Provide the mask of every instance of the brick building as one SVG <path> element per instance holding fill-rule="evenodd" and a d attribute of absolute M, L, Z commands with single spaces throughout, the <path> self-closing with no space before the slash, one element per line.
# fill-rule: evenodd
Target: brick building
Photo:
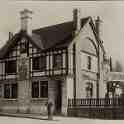
<path fill-rule="evenodd" d="M 60 113 L 66 115 L 67 113 L 67 106 L 69 98 L 94 98 L 105 97 L 106 89 L 106 84 L 104 78 L 105 73 L 109 70 L 109 62 L 106 61 L 106 54 L 104 48 L 103 43 L 100 38 L 100 29 L 101 21 L 99 16 L 95 22 L 95 24 L 91 17 L 83 18 L 80 17 L 80 13 L 78 9 L 74 9 L 73 14 L 73 20 L 59 24 L 41 28 L 37 29 L 31 29 L 31 19 L 32 12 L 26 9 L 20 12 L 21 18 L 21 28 L 19 32 L 13 35 L 10 33 L 9 39 L 0 51 L 0 111 L 12 112 L 33 113 L 41 113 L 45 114 L 47 111 L 46 104 L 50 101 L 52 102 L 54 107 L 54 111 L 56 114 Z"/>

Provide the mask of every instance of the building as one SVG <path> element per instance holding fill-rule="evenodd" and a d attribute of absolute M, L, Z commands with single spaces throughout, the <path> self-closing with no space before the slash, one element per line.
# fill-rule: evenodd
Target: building
<path fill-rule="evenodd" d="M 80 13 L 78 9 L 74 9 L 73 14 L 73 20 L 68 22 L 41 28 L 37 29 L 31 29 L 31 19 L 32 12 L 26 9 L 20 12 L 21 18 L 21 28 L 19 32 L 13 35 L 10 33 L 9 39 L 5 45 L 2 48 L 0 52 L 0 110 L 7 112 L 35 113 L 41 113 L 46 114 L 47 110 L 46 104 L 49 102 L 53 102 L 54 113 L 56 114 L 60 113 L 65 115 L 67 114 L 68 98 L 98 98 L 105 97 L 106 89 L 106 83 L 104 77 L 106 70 L 109 70 L 109 65 L 105 58 L 106 54 L 104 48 L 103 43 L 100 37 L 100 30 L 101 21 L 99 17 L 97 19 L 94 24 L 92 17 L 82 18 L 80 17 Z"/>

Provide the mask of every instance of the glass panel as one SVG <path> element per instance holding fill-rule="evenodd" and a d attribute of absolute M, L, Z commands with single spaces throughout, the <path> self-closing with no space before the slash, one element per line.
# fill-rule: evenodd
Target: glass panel
<path fill-rule="evenodd" d="M 23 38 L 21 41 L 20 46 L 20 53 L 27 53 L 28 55 L 28 50 L 29 46 L 28 48 L 29 44 L 27 40 Z"/>
<path fill-rule="evenodd" d="M 2 85 L 0 85 L 0 97 L 2 97 Z"/>
<path fill-rule="evenodd" d="M 61 69 L 62 65 L 62 54 L 54 54 L 53 59 L 53 67 L 56 69 Z"/>
<path fill-rule="evenodd" d="M 93 83 L 89 82 L 87 82 L 86 85 L 86 97 L 88 98 L 92 98 L 93 96 Z"/>
<path fill-rule="evenodd" d="M 33 82 L 32 85 L 32 98 L 38 98 L 39 96 L 39 82 L 37 81 L 38 82 Z"/>
<path fill-rule="evenodd" d="M 47 98 L 48 96 L 48 82 L 46 81 L 41 81 L 40 84 L 40 97 L 42 97 Z"/>
<path fill-rule="evenodd" d="M 12 60 L 10 61 L 6 61 L 5 64 L 5 71 L 7 74 L 12 73 L 16 73 L 16 60 Z"/>
<path fill-rule="evenodd" d="M 33 70 L 40 70 L 40 57 L 35 57 L 31 60 L 33 61 L 33 67 L 32 65 Z"/>
<path fill-rule="evenodd" d="M 88 56 L 88 66 L 87 64 L 89 71 L 91 68 L 91 56 Z"/>
<path fill-rule="evenodd" d="M 12 84 L 12 98 L 17 98 L 17 84 Z"/>
<path fill-rule="evenodd" d="M 41 63 L 40 61 L 41 68 L 40 66 L 42 72 L 43 71 L 46 69 L 46 57 L 45 56 L 41 56 Z"/>
<path fill-rule="evenodd" d="M 34 57 L 33 60 L 33 70 L 37 70 L 44 71 L 46 68 L 46 57 L 44 56 L 40 56 L 42 57 Z"/>
<path fill-rule="evenodd" d="M 10 98 L 10 90 L 11 92 L 10 88 L 11 88 L 9 84 L 5 84 L 4 87 L 4 98 Z"/>

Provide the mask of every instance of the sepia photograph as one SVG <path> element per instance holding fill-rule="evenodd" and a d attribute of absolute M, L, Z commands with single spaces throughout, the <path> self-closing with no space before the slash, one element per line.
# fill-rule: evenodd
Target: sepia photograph
<path fill-rule="evenodd" d="M 0 77 L 0 123 L 9 124 L 56 124 L 80 124 L 85 123 L 90 124 L 92 123 L 97 124 L 124 123 L 124 44 L 124 1 L 51 1 L 15 1 L 7 0 L 9 1 L 0 2 Z"/>

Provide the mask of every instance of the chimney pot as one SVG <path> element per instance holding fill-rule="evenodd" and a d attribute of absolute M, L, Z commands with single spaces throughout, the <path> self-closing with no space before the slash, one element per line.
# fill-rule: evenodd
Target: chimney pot
<path fill-rule="evenodd" d="M 26 34 L 32 35 L 32 26 L 31 22 L 32 18 L 32 14 L 33 12 L 27 9 L 24 9 L 24 10 L 20 12 L 21 20 L 21 29 L 22 31 L 26 31 L 28 33 Z"/>
<path fill-rule="evenodd" d="M 80 10 L 79 8 L 75 8 L 74 10 L 73 8 L 73 16 L 74 28 L 76 31 L 77 34 L 80 30 L 81 28 L 81 20 L 80 13 L 81 15 Z"/>
<path fill-rule="evenodd" d="M 101 40 L 102 31 L 101 27 L 102 25 L 102 21 L 98 15 L 96 21 L 95 19 L 96 32 L 100 40 Z"/>
<path fill-rule="evenodd" d="M 11 32 L 9 32 L 9 40 L 11 40 L 13 36 L 13 33 Z"/>

